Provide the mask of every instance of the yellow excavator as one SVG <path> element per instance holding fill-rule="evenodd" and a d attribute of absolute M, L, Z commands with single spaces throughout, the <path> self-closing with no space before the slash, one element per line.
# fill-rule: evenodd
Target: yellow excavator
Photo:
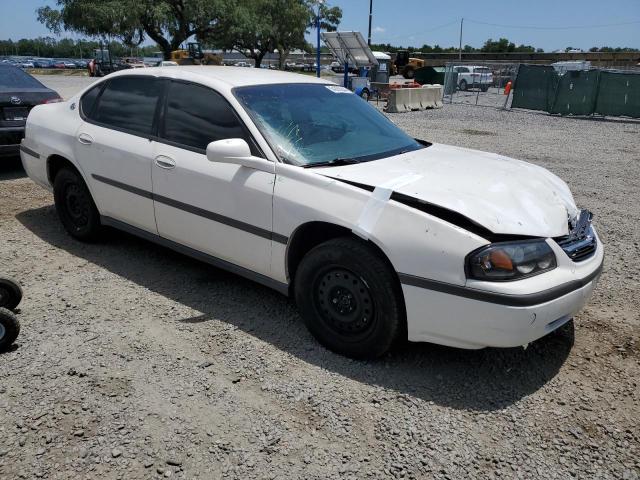
<path fill-rule="evenodd" d="M 199 43 L 195 42 L 189 42 L 186 49 L 180 49 L 172 51 L 170 60 L 174 61 L 180 65 L 222 65 L 222 58 L 218 55 L 210 53 L 203 53 L 202 49 Z"/>

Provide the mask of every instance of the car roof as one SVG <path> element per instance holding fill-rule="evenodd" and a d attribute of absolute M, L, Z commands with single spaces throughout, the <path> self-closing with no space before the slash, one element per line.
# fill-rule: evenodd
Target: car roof
<path fill-rule="evenodd" d="M 132 75 L 145 75 L 190 80 L 198 83 L 223 84 L 229 88 L 257 85 L 291 83 L 330 84 L 331 82 L 308 75 L 280 71 L 255 68 L 224 66 L 195 66 L 163 67 L 155 67 L 147 69 L 125 70 L 113 73 L 109 77 Z"/>

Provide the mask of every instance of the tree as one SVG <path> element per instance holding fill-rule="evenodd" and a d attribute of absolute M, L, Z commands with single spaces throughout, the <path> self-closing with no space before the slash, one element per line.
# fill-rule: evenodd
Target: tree
<path fill-rule="evenodd" d="M 511 42 L 505 38 L 501 38 L 495 42 L 493 39 L 489 38 L 485 43 L 481 49 L 482 52 L 496 53 L 513 52 L 515 49 L 515 44 Z"/>
<path fill-rule="evenodd" d="M 254 60 L 256 69 L 260 67 L 265 56 L 277 49 L 279 53 L 279 63 L 282 68 L 289 52 L 295 48 L 305 49 L 306 43 L 304 38 L 307 28 L 315 24 L 316 12 L 313 1 L 307 0 L 235 0 L 233 10 L 219 29 L 206 36 L 207 42 L 212 45 L 227 50 L 235 50 Z M 323 4 L 321 8 L 321 28 L 328 30 L 336 30 L 343 12 L 337 7 L 330 8 Z"/>
<path fill-rule="evenodd" d="M 320 3 L 320 29 L 327 31 L 336 31 L 342 19 L 342 10 L 338 7 L 330 7 L 324 3 Z M 306 0 L 305 4 L 309 10 L 309 21 L 307 26 L 315 28 L 316 24 L 317 10 L 317 0 Z"/>
<path fill-rule="evenodd" d="M 214 31 L 220 28 L 221 20 L 228 12 L 231 5 L 223 0 L 56 0 L 56 8 L 47 6 L 37 9 L 38 20 L 58 35 L 63 29 L 95 37 L 109 38 L 116 37 L 123 41 L 126 45 L 135 46 L 143 42 L 146 35 L 154 41 L 163 52 L 165 59 L 170 58 L 171 51 L 176 49 L 191 36 L 203 37 L 212 35 Z"/>
<path fill-rule="evenodd" d="M 275 25 L 274 34 L 274 42 L 278 51 L 278 61 L 280 70 L 284 68 L 286 60 L 290 51 L 295 48 L 304 49 L 307 45 L 304 37 L 309 16 L 309 9 L 305 4 L 297 0 L 273 0 L 273 4 L 279 8 L 281 12 L 287 12 L 286 15 L 282 15 L 279 22 Z"/>

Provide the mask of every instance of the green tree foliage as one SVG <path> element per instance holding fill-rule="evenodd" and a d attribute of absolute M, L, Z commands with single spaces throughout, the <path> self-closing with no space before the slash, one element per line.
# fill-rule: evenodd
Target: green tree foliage
<path fill-rule="evenodd" d="M 76 40 L 67 38 L 63 38 L 58 40 L 52 37 L 41 37 L 34 39 L 21 39 L 17 41 L 10 40 L 0 40 L 0 55 L 16 55 L 32 57 L 55 58 L 89 58 L 94 55 L 94 50 L 99 48 L 99 41 L 82 39 Z M 155 46 L 136 47 L 134 48 L 117 41 L 112 41 L 108 43 L 112 55 L 116 57 L 129 56 L 151 56 L 159 49 Z"/>
<path fill-rule="evenodd" d="M 501 38 L 495 42 L 492 38 L 488 39 L 480 50 L 481 52 L 498 53 L 528 52 L 535 52 L 536 48 L 528 45 L 521 45 L 517 46 L 512 42 L 505 38 Z"/>
<path fill-rule="evenodd" d="M 506 38 L 502 38 L 497 41 L 490 39 L 486 41 L 482 48 L 479 49 L 467 44 L 463 46 L 463 52 L 467 53 L 480 52 L 498 53 L 519 52 L 535 52 L 536 50 L 533 46 L 521 45 L 517 46 Z M 395 46 L 388 44 L 372 44 L 372 50 L 384 51 L 394 53 L 400 50 L 407 50 L 414 53 L 456 53 L 460 50 L 458 46 L 443 47 L 437 44 L 433 45 L 425 44 L 420 47 L 408 46 L 410 47 Z M 543 49 L 538 49 L 537 52 L 543 52 Z"/>
<path fill-rule="evenodd" d="M 326 31 L 336 31 L 342 19 L 342 10 L 338 7 L 331 7 L 325 3 L 321 3 L 319 12 L 320 14 L 320 29 Z M 308 27 L 312 27 L 315 28 L 316 24 L 317 12 L 318 14 L 317 2 L 313 0 L 306 0 L 305 4 L 309 10 L 309 20 Z"/>
<path fill-rule="evenodd" d="M 156 42 L 166 58 L 192 36 L 209 45 L 230 50 L 238 50 L 253 58 L 258 67 L 266 54 L 278 49 L 288 53 L 292 48 L 305 48 L 304 33 L 315 20 L 315 2 L 311 0 L 56 0 L 56 7 L 44 6 L 37 10 L 39 21 L 56 33 L 66 30 L 104 39 L 118 38 L 126 45 L 133 46 L 140 45 L 147 37 Z M 335 31 L 342 15 L 341 9 L 323 4 L 321 9 L 322 29 Z"/>
<path fill-rule="evenodd" d="M 290 50 L 296 48 L 304 49 L 306 45 L 304 36 L 309 26 L 314 25 L 317 12 L 314 2 L 307 0 L 234 0 L 221 26 L 203 38 L 208 45 L 227 50 L 236 50 L 253 59 L 257 68 L 259 68 L 265 55 L 278 49 L 281 68 Z M 329 7 L 323 4 L 321 8 L 321 28 L 328 30 L 336 30 L 343 12 L 337 7 Z"/>
<path fill-rule="evenodd" d="M 37 10 L 39 21 L 57 34 L 63 30 L 75 32 L 95 37 L 110 38 L 117 37 L 129 46 L 139 45 L 148 37 L 157 43 L 159 48 L 163 51 L 165 58 L 169 58 L 171 51 L 176 49 L 191 36 L 203 37 L 212 35 L 220 27 L 221 19 L 227 15 L 231 3 L 223 0 L 56 0 L 56 7 L 44 6 Z"/>
<path fill-rule="evenodd" d="M 614 47 L 616 48 L 604 46 L 602 47 L 593 47 L 589 49 L 589 52 L 603 52 L 612 53 L 633 52 L 639 52 L 640 50 L 640 49 L 628 47 Z"/>

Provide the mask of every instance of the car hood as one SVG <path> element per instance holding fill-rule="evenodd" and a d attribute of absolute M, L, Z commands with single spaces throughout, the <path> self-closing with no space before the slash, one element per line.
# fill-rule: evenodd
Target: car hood
<path fill-rule="evenodd" d="M 567 235 L 569 220 L 577 217 L 578 211 L 568 186 L 559 178 L 547 170 L 529 163 L 486 152 L 438 144 L 434 144 L 427 148 L 379 160 L 350 165 L 315 169 L 318 174 L 372 187 L 386 187 L 406 196 L 459 213 L 496 234 L 504 234 L 549 237 Z"/>

